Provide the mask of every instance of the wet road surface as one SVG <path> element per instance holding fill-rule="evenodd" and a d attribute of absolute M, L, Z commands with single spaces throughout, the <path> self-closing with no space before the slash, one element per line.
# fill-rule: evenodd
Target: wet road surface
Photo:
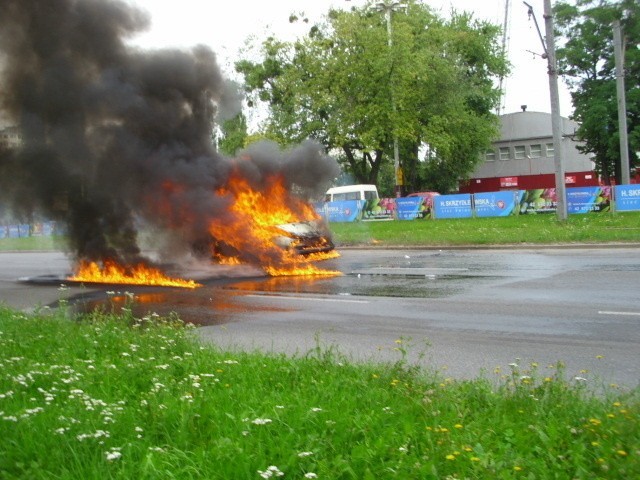
<path fill-rule="evenodd" d="M 125 290 L 136 294 L 135 315 L 177 312 L 182 319 L 199 325 L 202 338 L 224 347 L 304 354 L 320 345 L 322 349 L 332 346 L 347 357 L 358 360 L 387 361 L 400 360 L 399 339 L 409 361 L 420 362 L 441 370 L 445 376 L 471 378 L 483 371 L 490 377 L 497 366 L 506 372 L 508 364 L 519 358 L 522 365 L 538 362 L 541 376 L 548 376 L 547 366 L 563 360 L 569 376 L 582 376 L 595 383 L 637 386 L 640 374 L 640 248 L 545 248 L 508 250 L 342 250 L 340 258 L 326 262 L 323 266 L 340 270 L 344 275 L 333 277 L 264 277 L 259 271 L 244 267 L 191 267 L 186 273 L 206 284 L 202 288 L 191 290 L 140 287 L 96 288 L 73 287 L 59 292 L 56 286 L 43 287 L 16 282 L 17 275 L 60 274 L 68 270 L 68 264 L 61 254 L 0 254 L 0 300 L 19 308 L 70 296 L 80 309 L 102 308 L 119 310 L 126 304 Z"/>

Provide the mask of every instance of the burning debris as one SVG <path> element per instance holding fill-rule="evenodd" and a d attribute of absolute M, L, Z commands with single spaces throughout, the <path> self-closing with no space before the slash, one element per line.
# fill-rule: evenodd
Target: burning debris
<path fill-rule="evenodd" d="M 83 260 L 79 264 L 77 273 L 68 278 L 69 281 L 114 284 L 146 285 L 161 286 L 167 286 L 185 288 L 194 288 L 202 286 L 193 280 L 186 280 L 168 277 L 158 269 L 149 267 L 143 264 L 126 267 L 121 266 L 111 261 L 105 260 L 103 265 Z"/>
<path fill-rule="evenodd" d="M 116 264 L 129 273 L 141 266 L 153 269 L 153 262 L 142 254 L 138 238 L 140 230 L 152 228 L 171 239 L 162 257 L 187 252 L 208 250 L 208 257 L 257 264 L 271 274 L 298 272 L 321 273 L 312 263 L 318 258 L 295 255 L 295 232 L 292 249 L 280 249 L 273 241 L 277 225 L 319 219 L 306 200 L 321 193 L 337 172 L 336 162 L 325 155 L 317 144 L 310 141 L 285 152 L 272 143 L 256 144 L 234 160 L 217 154 L 210 140 L 215 117 L 239 111 L 238 95 L 220 73 L 213 50 L 201 45 L 189 50 L 140 51 L 127 46 L 125 40 L 150 25 L 148 15 L 119 0 L 0 0 L 0 116 L 18 126 L 23 140 L 20 148 L 0 150 L 0 201 L 10 202 L 15 212 L 28 214 L 37 210 L 51 219 L 66 222 L 70 249 L 79 265 L 95 264 L 93 274 L 104 275 Z M 79 272 L 76 278 L 89 278 Z"/>

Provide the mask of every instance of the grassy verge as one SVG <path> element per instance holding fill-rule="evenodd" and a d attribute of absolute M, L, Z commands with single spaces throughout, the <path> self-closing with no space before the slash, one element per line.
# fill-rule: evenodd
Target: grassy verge
<path fill-rule="evenodd" d="M 55 236 L 42 236 L 38 237 L 34 236 L 33 237 L 13 238 L 0 238 L 0 251 L 53 251 L 63 249 L 65 245 L 65 237 Z"/>
<path fill-rule="evenodd" d="M 222 351 L 197 343 L 190 330 L 175 319 L 161 319 L 153 315 L 137 320 L 126 309 L 122 315 L 96 314 L 72 322 L 65 318 L 64 310 L 27 315 L 0 307 L 0 477 L 4 479 L 41 478 L 204 478 L 211 479 L 310 478 L 345 479 L 416 478 L 640 478 L 639 392 L 610 388 L 597 396 L 579 379 L 565 380 L 561 368 L 509 365 L 496 386 L 495 379 L 482 378 L 472 381 L 453 381 L 405 364 L 406 343 L 398 339 L 398 362 L 388 365 L 357 365 L 344 361 L 337 352 L 319 348 L 299 358 Z"/>
<path fill-rule="evenodd" d="M 556 215 L 530 215 L 490 218 L 398 221 L 384 221 L 341 223 L 331 223 L 330 227 L 338 246 L 360 245 L 396 246 L 409 245 L 421 246 L 531 244 L 631 242 L 640 242 L 640 212 L 626 212 L 579 215 L 570 215 L 566 222 L 558 222 Z M 0 251 L 56 250 L 63 249 L 65 237 L 28 237 L 26 238 L 8 238 L 0 239 Z"/>
<path fill-rule="evenodd" d="M 525 244 L 631 242 L 640 242 L 640 212 L 626 212 L 579 215 L 571 215 L 566 222 L 558 222 L 556 215 L 530 215 L 490 218 L 448 219 L 436 220 L 390 221 L 343 223 L 331 223 L 330 227 L 334 235 L 334 239 L 338 245 L 374 245 L 387 246 L 410 245 L 435 246 L 456 245 Z"/>

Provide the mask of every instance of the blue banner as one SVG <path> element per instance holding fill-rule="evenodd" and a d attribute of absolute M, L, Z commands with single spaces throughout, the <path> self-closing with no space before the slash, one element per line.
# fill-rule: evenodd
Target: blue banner
<path fill-rule="evenodd" d="M 610 187 L 574 187 L 572 188 L 567 188 L 566 194 L 567 202 L 567 213 L 572 214 L 581 214 L 593 212 L 602 212 L 610 210 L 611 198 L 611 191 Z"/>
<path fill-rule="evenodd" d="M 471 194 L 457 194 L 453 195 L 439 195 L 433 198 L 435 218 L 467 218 L 472 217 L 471 198 Z"/>
<path fill-rule="evenodd" d="M 0 239 L 8 237 L 8 227 L 1 225 L 0 226 Z"/>
<path fill-rule="evenodd" d="M 324 208 L 326 213 L 326 219 L 330 222 L 351 222 L 362 219 L 362 210 L 366 201 L 362 200 L 345 200 L 343 201 L 339 201 L 327 202 Z"/>
<path fill-rule="evenodd" d="M 396 218 L 399 220 L 410 220 L 422 218 L 428 213 L 427 208 L 425 205 L 425 199 L 421 197 L 404 197 L 395 199 L 396 207 Z"/>
<path fill-rule="evenodd" d="M 635 185 L 619 185 L 615 186 L 615 211 L 633 211 L 640 210 L 640 183 Z"/>
<path fill-rule="evenodd" d="M 473 195 L 475 213 L 477 217 L 486 217 L 507 216 L 517 213 L 519 208 L 517 191 L 502 191 L 496 192 L 477 193 Z"/>

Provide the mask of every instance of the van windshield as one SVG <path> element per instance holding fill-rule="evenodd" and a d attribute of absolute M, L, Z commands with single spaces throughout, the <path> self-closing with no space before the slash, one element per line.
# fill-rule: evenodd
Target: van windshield
<path fill-rule="evenodd" d="M 378 195 L 376 191 L 366 191 L 364 192 L 365 198 L 365 200 L 371 200 L 378 199 Z"/>

